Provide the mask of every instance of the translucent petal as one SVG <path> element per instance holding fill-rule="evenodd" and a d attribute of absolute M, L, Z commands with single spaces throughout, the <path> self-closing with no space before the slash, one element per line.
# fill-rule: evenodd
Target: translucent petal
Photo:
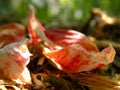
<path fill-rule="evenodd" d="M 49 61 L 57 68 L 66 72 L 74 73 L 79 72 L 92 70 L 96 68 L 98 68 L 98 66 L 100 66 L 111 63 L 114 59 L 115 54 L 115 50 L 111 47 L 105 48 L 103 51 L 99 52 L 95 52 L 93 53 L 89 52 L 84 48 L 80 45 L 78 44 L 73 44 L 60 50 L 55 50 L 47 52 L 48 51 L 44 51 L 44 55 L 48 58 L 49 58 Z"/>

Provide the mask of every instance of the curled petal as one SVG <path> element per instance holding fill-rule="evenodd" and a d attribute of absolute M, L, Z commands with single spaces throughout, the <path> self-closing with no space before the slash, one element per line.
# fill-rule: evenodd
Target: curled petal
<path fill-rule="evenodd" d="M 9 23 L 11 24 L 7 24 L 0 27 L 0 48 L 10 43 L 21 40 L 23 36 L 24 36 L 26 31 L 25 32 L 25 28 L 22 24 L 14 23 Z"/>
<path fill-rule="evenodd" d="M 19 78 L 23 72 L 26 67 L 26 66 L 29 62 L 31 54 L 30 53 L 27 47 L 28 40 L 26 39 L 24 40 L 22 40 L 22 41 L 9 44 L 0 49 L 0 65 L 1 63 L 0 68 L 0 78 L 8 79 L 13 80 L 15 80 Z"/>
<path fill-rule="evenodd" d="M 99 51 L 95 44 L 91 41 L 83 34 L 79 32 L 72 30 L 63 30 L 59 29 L 55 30 L 45 30 L 40 23 L 41 22 L 38 22 L 34 15 L 34 12 L 31 10 L 29 18 L 28 25 L 29 31 L 33 40 L 34 44 L 35 43 L 39 41 L 37 40 L 45 42 L 39 45 L 42 46 L 44 49 L 44 46 L 49 48 L 45 49 L 44 50 L 43 54 L 48 58 L 50 59 L 49 61 L 56 67 L 61 70 L 65 71 L 66 72 L 71 72 L 73 73 L 78 72 L 91 70 L 97 68 L 98 66 L 102 66 L 102 65 L 111 63 L 113 61 L 115 54 L 115 52 L 113 48 L 109 47 L 105 49 L 101 52 L 99 52 Z M 56 45 L 59 45 L 58 49 L 55 50 L 54 47 L 56 47 Z M 52 47 L 53 49 L 50 48 Z M 106 56 L 107 54 L 107 58 Z M 105 60 L 107 61 L 104 61 Z"/>
<path fill-rule="evenodd" d="M 28 22 L 28 27 L 30 34 L 32 38 L 32 43 L 35 44 L 41 41 L 43 41 L 45 45 L 51 49 L 61 49 L 61 47 L 65 47 L 73 44 L 79 44 L 83 46 L 86 50 L 91 51 L 97 52 L 99 51 L 95 44 L 90 40 L 83 34 L 79 32 L 72 30 L 63 30 L 59 29 L 49 30 L 45 30 L 45 29 L 42 25 L 36 18 L 34 14 L 34 12 L 31 8 Z"/>
<path fill-rule="evenodd" d="M 19 77 L 16 81 L 19 83 L 20 81 L 20 83 L 24 83 L 31 84 L 32 82 L 31 83 L 31 78 L 30 73 L 27 67 L 25 67 L 23 71 Z"/>
<path fill-rule="evenodd" d="M 44 30 L 45 32 L 45 29 L 40 22 L 39 23 L 34 14 L 34 12 L 31 8 L 30 13 L 30 14 L 28 22 L 28 29 L 32 39 L 32 44 L 35 45 L 39 42 L 41 41 L 42 42 L 48 47 L 51 49 L 53 49 L 58 46 L 56 45 L 46 36 Z"/>
<path fill-rule="evenodd" d="M 77 44 L 73 44 L 73 45 L 67 47 L 60 50 L 57 50 L 48 52 L 44 52 L 44 55 L 48 58 L 53 62 L 55 66 L 57 66 L 58 69 L 69 72 L 77 72 L 79 68 L 87 64 L 88 64 L 88 62 L 87 58 L 89 57 L 89 53 L 81 46 Z M 83 59 L 85 60 L 80 60 Z"/>
<path fill-rule="evenodd" d="M 113 62 L 114 58 L 116 53 L 113 47 L 112 46 L 111 44 L 110 46 L 104 49 L 99 53 L 95 55 L 91 55 L 93 56 L 92 60 L 93 58 L 96 62 L 99 61 L 101 63 L 105 64 L 109 64 L 109 63 Z"/>
<path fill-rule="evenodd" d="M 78 44 L 73 44 L 69 46 L 60 50 L 56 50 L 50 51 L 44 50 L 44 53 L 43 53 L 48 59 L 49 57 L 49 61 L 56 67 L 61 70 L 66 71 L 64 72 L 74 73 L 83 71 L 87 71 L 92 70 L 96 68 L 98 68 L 98 66 L 100 66 L 111 63 L 113 60 L 115 55 L 114 51 L 115 52 L 113 48 L 109 47 L 109 49 L 107 48 L 105 49 L 101 52 L 96 53 L 96 51 L 94 54 L 89 52 L 80 45 Z M 104 59 L 102 62 L 103 57 Z M 106 60 L 106 62 L 103 61 Z M 107 54 L 107 59 L 106 57 Z M 98 56 L 100 57 L 97 57 Z"/>
<path fill-rule="evenodd" d="M 46 30 L 45 32 L 48 38 L 52 41 L 58 45 L 63 46 L 61 47 L 65 47 L 73 44 L 78 44 L 82 45 L 85 49 L 89 51 L 93 51 L 98 52 L 98 48 L 97 47 L 91 40 L 87 38 L 88 37 L 84 35 L 84 34 L 74 30 L 70 30 L 60 29 L 55 29 L 51 30 Z"/>
<path fill-rule="evenodd" d="M 43 31 L 45 31 L 45 28 L 41 25 L 40 21 L 39 23 L 34 14 L 34 13 L 33 9 L 30 10 L 30 11 L 28 23 L 28 29 L 30 34 L 32 38 L 32 43 L 35 44 L 39 42 L 40 40 L 41 39 L 46 39 L 45 35 Z M 42 37 L 43 38 L 41 38 L 41 37 Z"/>

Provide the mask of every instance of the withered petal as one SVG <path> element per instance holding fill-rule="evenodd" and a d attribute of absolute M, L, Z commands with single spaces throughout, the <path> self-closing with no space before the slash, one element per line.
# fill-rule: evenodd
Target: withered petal
<path fill-rule="evenodd" d="M 1 48 L 6 45 L 13 42 L 21 40 L 24 36 L 26 31 L 25 32 L 25 28 L 24 25 L 16 23 L 8 23 L 10 24 L 6 24 L 0 27 L 0 48 Z"/>
<path fill-rule="evenodd" d="M 49 57 L 49 61 L 52 62 L 53 65 L 60 70 L 62 70 L 66 72 L 73 73 L 79 72 L 92 70 L 96 68 L 98 68 L 98 66 L 100 66 L 111 63 L 113 61 L 115 54 L 115 50 L 111 47 L 105 48 L 103 51 L 99 52 L 94 52 L 94 54 L 90 52 L 89 52 L 84 48 L 80 45 L 78 44 L 73 44 L 60 50 L 56 50 L 50 51 L 49 52 L 45 51 L 43 53 L 48 59 Z M 107 61 L 104 61 L 105 60 Z"/>
<path fill-rule="evenodd" d="M 0 49 L 0 65 L 1 63 L 0 68 L 0 73 L 1 71 L 0 76 L 0 78 L 13 80 L 17 80 L 22 73 L 26 67 L 26 66 L 29 62 L 30 61 L 30 57 L 32 54 L 31 55 L 27 47 L 28 40 L 27 39 L 23 39 L 22 41 L 12 43 L 7 45 Z"/>
<path fill-rule="evenodd" d="M 51 30 L 46 30 L 45 32 L 47 37 L 56 44 L 61 46 L 64 47 L 74 44 L 79 44 L 85 48 L 86 50 L 91 51 L 98 52 L 99 51 L 97 47 L 87 36 L 80 32 L 73 30 L 59 29 L 53 29 Z"/>

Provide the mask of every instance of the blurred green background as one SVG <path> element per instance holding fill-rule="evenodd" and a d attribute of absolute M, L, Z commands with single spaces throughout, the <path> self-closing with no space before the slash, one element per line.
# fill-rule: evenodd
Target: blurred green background
<path fill-rule="evenodd" d="M 33 7 L 35 10 L 36 17 L 42 22 L 42 24 L 46 25 L 46 27 L 56 27 L 63 26 L 67 27 L 81 25 L 85 23 L 90 17 L 90 11 L 94 8 L 99 8 L 106 11 L 108 15 L 112 16 L 117 17 L 119 18 L 120 14 L 120 0 L 0 0 L 0 22 L 11 21 L 18 21 L 26 24 L 29 10 L 29 7 Z"/>

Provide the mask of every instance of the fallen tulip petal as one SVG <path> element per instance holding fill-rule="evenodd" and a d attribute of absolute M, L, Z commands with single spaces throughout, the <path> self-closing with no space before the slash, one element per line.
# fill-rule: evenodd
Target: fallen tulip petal
<path fill-rule="evenodd" d="M 45 30 L 45 29 L 41 24 L 35 17 L 33 10 L 31 8 L 28 24 L 28 28 L 30 33 L 33 40 L 32 39 L 33 44 L 35 44 L 39 42 L 40 40 L 45 42 L 48 44 L 45 44 L 49 47 L 56 48 L 58 48 L 57 44 L 58 45 L 62 47 L 65 47 L 69 45 L 75 44 L 79 44 L 83 46 L 86 49 L 90 51 L 94 51 L 98 52 L 98 49 L 94 43 L 90 40 L 83 34 L 79 32 L 72 30 L 63 30 L 59 29 L 53 30 Z"/>
<path fill-rule="evenodd" d="M 11 24 L 7 24 L 0 27 L 0 48 L 10 43 L 21 40 L 24 36 L 26 31 L 25 32 L 25 28 L 22 24 L 14 23 L 9 23 Z"/>
<path fill-rule="evenodd" d="M 41 25 L 40 21 L 39 23 L 34 14 L 34 12 L 31 8 L 29 16 L 28 25 L 29 34 L 31 35 L 32 39 L 32 43 L 35 44 L 39 42 L 41 38 L 44 40 L 46 40 L 46 37 L 43 31 L 46 29 Z"/>
<path fill-rule="evenodd" d="M 98 52 L 99 51 L 96 45 L 88 38 L 84 34 L 74 30 L 70 30 L 60 29 L 54 29 L 52 30 L 46 30 L 45 32 L 47 37 L 56 44 L 61 46 L 64 47 L 74 44 L 79 44 L 85 48 L 86 50 L 90 51 L 94 51 Z"/>
<path fill-rule="evenodd" d="M 104 49 L 99 53 L 95 55 L 91 55 L 94 56 L 91 58 L 97 62 L 104 64 L 106 64 L 106 65 L 113 62 L 114 58 L 116 53 L 113 47 L 112 46 L 111 44 L 109 47 L 107 47 Z M 98 67 L 100 66 L 99 64 Z"/>
<path fill-rule="evenodd" d="M 33 43 L 34 42 L 38 42 L 36 41 L 37 39 L 46 42 L 39 45 L 43 48 L 43 53 L 46 57 L 50 59 L 49 61 L 56 67 L 60 70 L 62 70 L 66 72 L 74 73 L 83 71 L 87 71 L 92 70 L 99 67 L 112 62 L 114 58 L 115 54 L 115 50 L 111 47 L 106 48 L 102 51 L 100 53 L 96 45 L 83 34 L 77 31 L 71 30 L 63 30 L 59 29 L 51 30 L 46 30 L 41 26 L 40 22 L 38 22 L 34 15 L 34 13 L 35 12 L 31 11 L 29 21 L 29 26 L 28 24 L 29 30 L 33 38 Z M 60 48 L 55 48 L 56 46 L 60 46 Z M 36 40 L 34 40 L 35 37 Z M 47 49 L 44 48 L 47 47 Z M 50 48 L 52 47 L 53 49 Z M 33 36 L 32 34 L 33 32 Z M 45 44 L 46 43 L 48 44 Z"/>
<path fill-rule="evenodd" d="M 50 63 L 51 61 L 53 65 L 54 63 L 54 67 L 55 66 L 60 70 L 62 70 L 66 72 L 73 73 L 79 72 L 92 70 L 96 68 L 98 68 L 98 66 L 100 66 L 111 63 L 113 61 L 115 54 L 115 50 L 111 47 L 106 48 L 102 51 L 97 53 L 95 51 L 94 54 L 89 52 L 84 48 L 81 45 L 77 44 L 73 44 L 69 46 L 60 50 L 46 51 L 44 49 L 44 53 L 43 53 L 48 59 L 49 57 Z"/>
<path fill-rule="evenodd" d="M 30 53 L 27 46 L 28 42 L 28 39 L 24 38 L 26 39 L 24 39 L 21 41 L 12 43 L 7 45 L 0 49 L 0 65 L 1 63 L 0 68 L 0 78 L 4 79 L 15 80 L 19 79 L 19 77 L 23 79 L 20 80 L 24 82 L 27 82 L 25 77 L 25 75 L 29 74 L 27 70 L 25 69 L 27 64 L 29 63 L 31 54 Z M 29 80 L 31 79 L 30 77 Z M 27 74 L 24 74 L 25 73 Z M 24 81 L 23 80 L 24 78 Z M 29 84 L 29 81 L 28 82 Z"/>
<path fill-rule="evenodd" d="M 30 73 L 27 67 L 25 67 L 23 71 L 19 77 L 16 81 L 18 83 L 22 83 L 31 84 L 32 82 L 31 83 L 31 78 Z"/>
<path fill-rule="evenodd" d="M 36 45 L 37 43 L 41 41 L 42 43 L 43 41 L 45 45 L 51 49 L 57 48 L 61 48 L 60 47 L 56 45 L 46 36 L 44 30 L 45 32 L 45 29 L 40 22 L 39 23 L 34 14 L 34 12 L 31 8 L 28 22 L 28 29 L 32 39 L 32 45 Z"/>

